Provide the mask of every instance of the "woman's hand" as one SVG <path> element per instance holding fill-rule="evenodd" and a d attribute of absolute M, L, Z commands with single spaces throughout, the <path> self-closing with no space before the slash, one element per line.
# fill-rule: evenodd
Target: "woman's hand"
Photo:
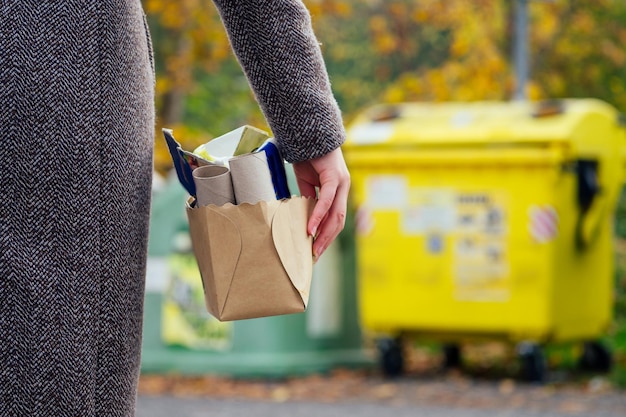
<path fill-rule="evenodd" d="M 316 159 L 294 163 L 293 167 L 301 195 L 305 197 L 318 198 L 308 223 L 307 228 L 308 233 L 315 238 L 313 246 L 313 256 L 318 259 L 344 228 L 347 208 L 347 203 L 350 184 L 350 177 L 340 147 L 333 151 Z M 316 194 L 316 187 L 320 189 Z"/>

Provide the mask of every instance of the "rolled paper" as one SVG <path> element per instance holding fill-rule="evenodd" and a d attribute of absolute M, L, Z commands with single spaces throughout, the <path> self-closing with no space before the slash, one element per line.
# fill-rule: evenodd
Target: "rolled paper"
<path fill-rule="evenodd" d="M 269 201 L 276 200 L 276 196 L 273 185 L 272 179 L 265 152 L 256 152 L 235 157 L 229 160 L 229 164 L 235 196 L 237 204 L 246 203 L 255 204 L 260 201 Z"/>
<path fill-rule="evenodd" d="M 236 202 L 231 178 L 231 174 L 228 168 L 224 166 L 214 165 L 206 165 L 196 168 L 193 172 L 193 177 L 196 188 L 196 198 L 199 206 L 204 206 L 212 204 L 219 206 L 229 203 L 235 204 Z"/>

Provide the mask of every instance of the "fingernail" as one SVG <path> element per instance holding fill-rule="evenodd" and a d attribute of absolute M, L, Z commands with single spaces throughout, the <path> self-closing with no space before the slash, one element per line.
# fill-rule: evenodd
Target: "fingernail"
<path fill-rule="evenodd" d="M 311 235 L 312 237 L 316 237 L 317 231 L 317 226 L 315 226 L 311 231 Z"/>

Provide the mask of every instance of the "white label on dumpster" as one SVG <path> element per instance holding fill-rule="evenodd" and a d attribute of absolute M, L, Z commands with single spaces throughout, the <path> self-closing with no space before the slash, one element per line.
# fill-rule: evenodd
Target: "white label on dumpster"
<path fill-rule="evenodd" d="M 361 236 L 365 236 L 371 233 L 374 228 L 375 222 L 372 211 L 368 206 L 362 206 L 357 209 L 355 216 L 355 228 L 356 234 Z"/>
<path fill-rule="evenodd" d="M 394 129 L 392 122 L 376 122 L 356 126 L 349 131 L 349 137 L 351 142 L 357 144 L 373 144 L 386 142 L 393 134 Z"/>
<path fill-rule="evenodd" d="M 467 111 L 459 111 L 453 115 L 450 119 L 450 125 L 455 128 L 465 128 L 472 124 L 474 120 L 473 114 Z"/>
<path fill-rule="evenodd" d="M 367 199 L 367 206 L 372 209 L 393 210 L 397 210 L 406 207 L 407 191 L 407 181 L 406 177 L 397 175 L 382 175 L 378 176 L 371 176 L 366 179 Z"/>

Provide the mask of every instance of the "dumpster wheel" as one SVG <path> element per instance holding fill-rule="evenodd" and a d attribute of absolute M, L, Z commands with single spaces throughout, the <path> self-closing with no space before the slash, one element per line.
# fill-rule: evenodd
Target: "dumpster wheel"
<path fill-rule="evenodd" d="M 547 374 L 547 363 L 543 352 L 541 346 L 535 343 L 525 342 L 518 345 L 518 354 L 520 362 L 521 372 L 521 376 L 525 381 L 533 383 L 541 383 L 545 382 Z"/>
<path fill-rule="evenodd" d="M 393 377 L 400 376 L 404 371 L 404 356 L 402 338 L 382 338 L 377 341 L 377 346 L 379 357 L 379 361 L 383 374 L 388 377 Z"/>
<path fill-rule="evenodd" d="M 612 369 L 613 361 L 612 355 L 609 349 L 601 343 L 597 341 L 584 342 L 582 355 L 579 360 L 579 366 L 581 370 L 593 372 L 608 373 Z"/>
<path fill-rule="evenodd" d="M 462 356 L 461 347 L 457 344 L 446 344 L 442 346 L 443 356 L 443 369 L 460 369 L 462 364 Z"/>

